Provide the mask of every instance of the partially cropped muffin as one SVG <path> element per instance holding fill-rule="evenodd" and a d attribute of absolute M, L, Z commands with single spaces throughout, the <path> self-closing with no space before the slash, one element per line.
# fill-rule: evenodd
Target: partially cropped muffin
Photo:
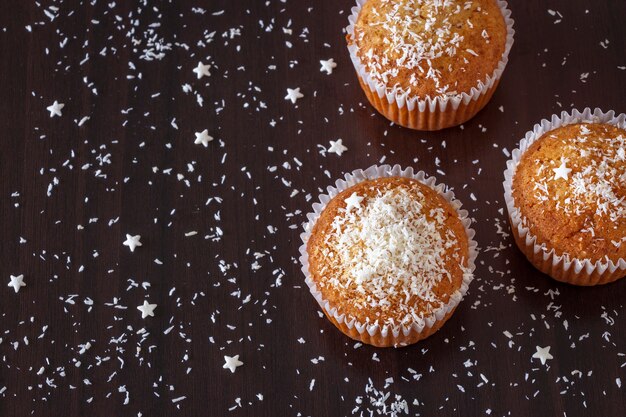
<path fill-rule="evenodd" d="M 580 285 L 592 285 L 610 282 L 626 275 L 626 153 L 626 130 L 616 122 L 590 122 L 591 116 L 588 121 L 561 125 L 548 130 L 529 143 L 515 164 L 509 190 L 511 205 L 513 231 L 519 246 L 536 267 L 558 280 Z"/>
<path fill-rule="evenodd" d="M 508 54 L 513 42 L 513 22 L 504 2 L 493 0 L 363 0 L 354 8 L 347 31 L 348 47 L 361 84 L 371 104 L 392 122 L 419 130 L 436 130 L 460 124 L 474 116 L 490 99 L 498 83 L 508 59 Z"/>
<path fill-rule="evenodd" d="M 451 315 L 465 292 L 472 277 L 475 244 L 469 235 L 469 220 L 460 216 L 456 209 L 461 204 L 416 178 L 392 176 L 384 178 L 367 179 L 342 191 L 329 201 L 314 223 L 306 240 L 306 266 L 307 282 L 327 316 L 339 329 L 352 338 L 378 346 L 401 346 L 413 343 L 430 335 L 440 328 Z"/>

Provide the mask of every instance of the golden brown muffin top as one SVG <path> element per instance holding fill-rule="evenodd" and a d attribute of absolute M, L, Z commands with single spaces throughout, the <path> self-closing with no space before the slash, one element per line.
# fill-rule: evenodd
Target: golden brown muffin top
<path fill-rule="evenodd" d="M 418 97 L 455 96 L 464 92 L 468 93 L 489 75 L 493 74 L 505 50 L 507 31 L 505 20 L 495 0 L 368 0 L 363 6 L 355 22 L 354 37 L 348 36 L 348 44 L 357 46 L 357 54 L 370 76 L 390 89 L 397 87 L 402 91 Z"/>
<path fill-rule="evenodd" d="M 325 299 L 342 313 L 347 313 L 347 319 L 356 318 L 361 324 L 406 325 L 429 316 L 438 308 L 446 304 L 451 295 L 461 288 L 464 272 L 468 273 L 469 244 L 465 229 L 453 207 L 433 189 L 416 180 L 396 177 L 364 181 L 347 189 L 333 198 L 318 218 L 307 245 L 310 275 Z"/>
<path fill-rule="evenodd" d="M 626 130 L 607 124 L 582 123 L 564 126 L 546 133 L 532 144 L 522 156 L 513 179 L 512 191 L 516 206 L 520 211 L 523 223 L 538 240 L 539 244 L 545 243 L 548 249 L 554 248 L 558 255 L 567 254 L 575 258 L 594 261 L 611 259 L 615 262 L 621 258 L 626 258 Z"/>

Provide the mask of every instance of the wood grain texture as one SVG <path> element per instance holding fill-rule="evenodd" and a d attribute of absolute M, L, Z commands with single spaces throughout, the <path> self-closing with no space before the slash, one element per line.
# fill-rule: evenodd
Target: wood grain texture
<path fill-rule="evenodd" d="M 623 323 L 626 280 L 596 288 L 579 288 L 554 282 L 534 269 L 515 246 L 504 211 L 502 183 L 507 155 L 532 125 L 556 112 L 589 106 L 625 112 L 626 70 L 626 3 L 610 1 L 511 0 L 516 35 L 508 66 L 490 104 L 462 128 L 420 133 L 389 124 L 367 103 L 348 57 L 343 33 L 351 3 L 347 1 L 215 1 L 202 5 L 185 2 L 3 2 L 0 14 L 0 223 L 0 415 L 257 416 L 365 416 L 382 409 L 368 398 L 384 396 L 365 389 L 367 384 L 389 395 L 387 412 L 396 395 L 407 401 L 410 415 L 582 416 L 622 414 L 626 403 L 626 334 Z M 471 291 L 445 326 L 431 338 L 402 350 L 357 347 L 321 316 L 303 281 L 297 260 L 301 225 L 316 196 L 343 173 L 381 162 L 414 166 L 450 185 L 474 218 L 481 253 Z M 339 137 L 349 149 L 340 157 L 319 151 Z M 544 366 L 531 358 L 537 346 L 551 346 L 552 359 Z M 239 355 L 244 364 L 233 374 L 222 368 L 224 355 Z M 122 243 L 126 234 L 141 234 L 143 246 L 131 253 Z M 145 299 L 158 305 L 154 316 L 143 320 L 136 308 Z M 207 129 L 215 139 L 207 148 L 193 144 L 194 133 Z M 26 285 L 17 295 L 7 285 L 10 275 L 24 274 Z M 201 61 L 212 64 L 211 76 L 198 81 L 192 70 Z M 300 87 L 305 96 L 294 105 L 283 99 L 287 88 Z M 333 57 L 338 65 L 331 76 L 319 72 L 319 60 Z M 55 100 L 65 103 L 62 117 L 50 118 L 46 108 Z M 162 59 L 145 60 L 150 44 L 161 44 Z M 79 346 L 89 341 L 92 347 L 81 355 Z"/>

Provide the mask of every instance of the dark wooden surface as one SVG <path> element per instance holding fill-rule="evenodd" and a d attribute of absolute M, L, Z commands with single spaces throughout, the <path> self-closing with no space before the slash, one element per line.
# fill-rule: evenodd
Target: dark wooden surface
<path fill-rule="evenodd" d="M 533 124 L 556 112 L 589 106 L 626 112 L 626 3 L 618 1 L 514 0 L 511 4 L 517 33 L 507 69 L 491 104 L 463 127 L 425 134 L 392 126 L 369 107 L 357 83 L 342 37 L 351 1 L 266 1 L 158 2 L 45 2 L 5 1 L 0 5 L 0 225 L 0 415 L 180 416 L 314 416 L 375 415 L 400 397 L 408 403 L 409 415 L 623 416 L 626 402 L 626 333 L 624 325 L 626 281 L 598 288 L 577 288 L 557 283 L 533 269 L 514 246 L 503 209 L 501 184 L 508 153 Z M 318 193 L 343 173 L 382 162 L 419 168 L 451 186 L 473 216 L 482 253 L 470 292 L 451 320 L 432 338 L 402 350 L 357 347 L 323 318 L 304 284 L 297 260 L 301 223 Z M 554 358 L 544 366 L 531 358 L 537 346 L 550 346 Z M 340 157 L 319 151 L 339 137 L 349 149 Z M 233 374 L 222 368 L 224 355 L 239 355 L 244 364 Z M 132 253 L 122 244 L 125 234 L 141 234 L 143 246 Z M 145 299 L 158 305 L 155 316 L 143 320 L 136 308 Z M 194 144 L 194 133 L 206 129 L 217 139 L 206 148 Z M 212 63 L 211 76 L 198 81 L 192 70 L 199 61 Z M 17 295 L 7 285 L 10 275 L 24 274 L 26 285 Z M 287 88 L 300 87 L 305 96 L 294 105 L 283 99 Z M 320 72 L 318 60 L 332 58 L 339 64 L 331 76 Z M 51 118 L 45 108 L 55 100 L 65 103 L 62 117 Z M 145 51 L 156 45 L 164 46 L 162 59 L 146 60 Z M 79 346 L 89 341 L 93 347 L 81 355 Z M 192 7 L 205 7 L 206 13 L 195 13 Z"/>

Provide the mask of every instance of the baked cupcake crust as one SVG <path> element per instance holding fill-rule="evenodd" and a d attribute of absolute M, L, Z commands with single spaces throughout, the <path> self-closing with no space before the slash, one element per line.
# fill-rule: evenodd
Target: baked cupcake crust
<path fill-rule="evenodd" d="M 537 237 L 537 244 L 544 246 L 548 251 L 554 249 L 557 255 L 568 254 L 570 258 L 587 259 L 593 262 L 610 260 L 614 262 L 626 258 L 626 131 L 610 124 L 594 123 L 579 123 L 560 127 L 544 134 L 529 147 L 520 160 L 512 180 L 512 195 L 516 206 L 520 212 L 523 226 L 528 227 L 531 234 Z"/>
<path fill-rule="evenodd" d="M 495 71 L 505 51 L 507 35 L 507 27 L 501 11 L 495 0 L 368 0 L 362 7 L 355 24 L 354 35 L 348 37 L 348 45 L 357 45 L 357 54 L 372 79 L 383 83 L 389 89 L 398 89 L 412 96 L 424 97 L 451 96 L 467 93 Z"/>
<path fill-rule="evenodd" d="M 330 201 L 316 221 L 307 244 L 310 277 L 329 304 L 347 316 L 347 321 L 353 318 L 360 323 L 396 326 L 410 324 L 423 319 L 448 302 L 451 296 L 462 287 L 464 273 L 468 272 L 469 244 L 465 229 L 454 208 L 434 190 L 417 180 L 399 177 L 390 177 L 364 181 L 341 192 Z"/>

